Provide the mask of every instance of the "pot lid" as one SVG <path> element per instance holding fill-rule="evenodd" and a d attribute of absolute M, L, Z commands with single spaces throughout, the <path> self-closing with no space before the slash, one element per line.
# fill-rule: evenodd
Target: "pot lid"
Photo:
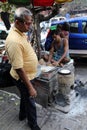
<path fill-rule="evenodd" d="M 58 73 L 66 75 L 71 73 L 71 71 L 67 69 L 61 69 Z"/>

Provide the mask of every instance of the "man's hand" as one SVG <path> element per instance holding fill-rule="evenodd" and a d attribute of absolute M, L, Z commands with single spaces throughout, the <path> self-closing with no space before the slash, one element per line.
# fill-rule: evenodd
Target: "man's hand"
<path fill-rule="evenodd" d="M 37 92 L 36 91 L 33 87 L 29 89 L 29 93 L 31 98 L 33 98 L 37 96 Z"/>
<path fill-rule="evenodd" d="M 48 66 L 52 63 L 49 61 L 45 64 Z"/>
<path fill-rule="evenodd" d="M 51 60 L 52 65 L 55 66 L 59 66 L 59 62 L 54 60 Z"/>

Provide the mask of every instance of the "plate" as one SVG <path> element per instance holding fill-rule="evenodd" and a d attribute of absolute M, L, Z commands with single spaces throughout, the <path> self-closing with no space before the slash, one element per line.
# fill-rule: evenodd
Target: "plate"
<path fill-rule="evenodd" d="M 67 69 L 63 69 L 61 70 L 57 73 L 64 74 L 70 74 L 71 72 L 71 71 Z"/>
<path fill-rule="evenodd" d="M 55 69 L 55 67 L 51 66 L 46 66 L 42 65 L 41 68 L 42 73 L 43 72 L 47 72 L 51 71 Z"/>

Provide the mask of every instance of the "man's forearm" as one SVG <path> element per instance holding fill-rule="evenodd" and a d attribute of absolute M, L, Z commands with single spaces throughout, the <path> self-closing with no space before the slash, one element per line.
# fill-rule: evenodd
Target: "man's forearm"
<path fill-rule="evenodd" d="M 49 62 L 50 62 L 52 58 L 52 54 L 49 54 L 48 61 Z"/>
<path fill-rule="evenodd" d="M 21 69 L 16 69 L 16 71 L 20 78 L 26 86 L 29 90 L 30 89 L 33 87 L 26 74 L 23 68 L 19 68 Z"/>
<path fill-rule="evenodd" d="M 59 58 L 58 63 L 63 62 L 61 61 L 65 58 L 66 54 L 65 52 L 60 59 Z"/>

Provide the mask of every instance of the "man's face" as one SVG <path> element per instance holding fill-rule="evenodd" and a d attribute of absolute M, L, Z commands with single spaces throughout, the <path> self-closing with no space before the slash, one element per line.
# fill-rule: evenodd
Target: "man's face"
<path fill-rule="evenodd" d="M 20 22 L 20 31 L 23 32 L 28 32 L 31 26 L 33 21 L 31 16 L 25 16 L 25 20 L 22 22 Z"/>
<path fill-rule="evenodd" d="M 57 42 L 61 41 L 60 40 L 60 35 L 58 35 L 54 34 L 53 36 L 53 40 Z"/>

